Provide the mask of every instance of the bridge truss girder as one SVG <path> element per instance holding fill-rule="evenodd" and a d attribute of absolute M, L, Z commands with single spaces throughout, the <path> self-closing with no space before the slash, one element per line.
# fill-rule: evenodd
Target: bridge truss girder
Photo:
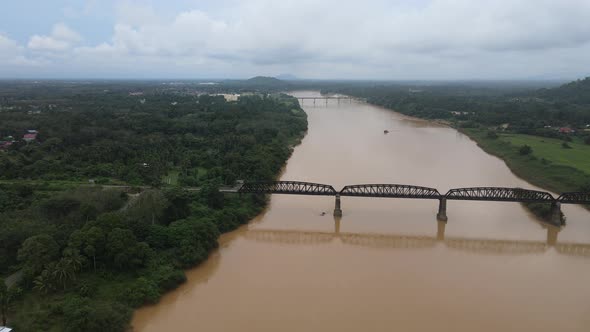
<path fill-rule="evenodd" d="M 330 185 L 306 182 L 294 181 L 275 181 L 271 182 L 255 182 L 245 183 L 238 189 L 238 193 L 270 194 L 282 194 L 305 195 L 333 196 L 337 194 L 336 190 Z"/>
<path fill-rule="evenodd" d="M 567 192 L 569 193 L 564 193 L 560 195 L 557 199 L 557 201 L 563 204 L 590 204 L 590 192 Z"/>
<path fill-rule="evenodd" d="M 437 189 L 411 185 L 389 184 L 361 184 L 359 185 L 349 185 L 344 187 L 340 192 L 341 196 L 372 197 L 406 198 L 427 199 L 440 199 L 441 196 Z"/>
<path fill-rule="evenodd" d="M 473 187 L 471 188 L 459 188 L 449 190 L 444 197 L 449 200 L 466 200 L 489 201 L 520 202 L 541 202 L 554 203 L 556 200 L 551 194 L 547 192 L 517 188 L 491 187 Z"/>

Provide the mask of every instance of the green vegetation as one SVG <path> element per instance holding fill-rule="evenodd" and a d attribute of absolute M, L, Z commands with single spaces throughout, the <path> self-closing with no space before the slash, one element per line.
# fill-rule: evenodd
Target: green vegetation
<path fill-rule="evenodd" d="M 237 103 L 226 103 L 223 97 L 204 95 L 198 97 L 160 95 L 146 96 L 144 105 L 136 98 L 123 95 L 114 95 L 104 99 L 89 97 L 62 101 L 58 110 L 49 110 L 33 115 L 18 110 L 0 113 L 0 136 L 22 137 L 28 128 L 39 131 L 38 140 L 29 144 L 19 139 L 6 151 L 0 153 L 0 179 L 8 180 L 21 179 L 54 181 L 59 180 L 86 182 L 91 179 L 102 185 L 119 181 L 136 185 L 160 185 L 162 178 L 172 170 L 179 170 L 178 183 L 195 186 L 204 181 L 220 178 L 224 184 L 231 184 L 237 179 L 269 180 L 273 178 L 290 152 L 288 142 L 306 130 L 305 114 L 292 114 L 293 101 L 285 97 L 264 98 L 256 95 L 242 98 Z M 207 178 L 199 178 L 194 171 L 199 167 L 208 169 Z"/>
<path fill-rule="evenodd" d="M 162 183 L 167 184 L 165 185 L 170 185 L 174 186 L 178 185 L 180 172 L 179 170 L 170 170 L 168 174 L 163 178 Z"/>
<path fill-rule="evenodd" d="M 536 185 L 558 192 L 585 190 L 590 184 L 590 89 L 590 77 L 558 87 L 540 89 L 517 85 L 491 83 L 487 86 L 476 84 L 460 83 L 413 85 L 391 83 L 375 84 L 345 84 L 325 88 L 323 92 L 338 92 L 366 99 L 370 103 L 389 108 L 407 115 L 423 118 L 441 120 L 469 135 L 486 151 L 503 159 L 515 174 Z"/>
<path fill-rule="evenodd" d="M 528 135 L 516 134 L 502 134 L 501 139 L 508 142 L 512 145 L 516 146 L 527 145 L 531 147 L 534 152 L 534 156 L 540 159 L 544 159 L 551 163 L 562 166 L 569 166 L 580 170 L 590 175 L 590 146 L 582 143 L 574 142 L 566 142 L 556 139 Z M 566 149 L 562 148 L 565 142 L 570 148 Z"/>
<path fill-rule="evenodd" d="M 247 222 L 265 208 L 265 197 L 225 195 L 218 191 L 218 186 L 232 184 L 237 180 L 271 180 L 276 177 L 291 153 L 293 143 L 300 140 L 307 127 L 306 114 L 298 110 L 297 101 L 284 95 L 242 97 L 238 102 L 225 102 L 224 98 L 206 95 L 196 96 L 151 90 L 148 95 L 130 96 L 127 91 L 102 94 L 87 87 L 73 87 L 67 85 L 59 87 L 40 85 L 38 89 L 23 90 L 31 95 L 19 96 L 18 91 L 4 96 L 3 103 L 20 106 L 0 114 L 0 137 L 13 136 L 16 142 L 0 153 L 0 275 L 8 276 L 16 271 L 22 271 L 22 279 L 11 289 L 0 288 L 0 313 L 17 331 L 126 331 L 133 309 L 148 303 L 156 303 L 163 293 L 176 287 L 185 280 L 183 269 L 200 264 L 217 246 L 218 236 Z M 21 141 L 22 134 L 32 128 L 39 131 L 38 139 L 28 143 Z M 107 183 L 137 185 L 136 189 L 102 185 Z M 28 113 L 32 104 L 43 112 Z M 198 186 L 201 190 L 185 190 L 185 186 Z M 123 89 L 124 85 L 114 85 L 113 90 Z M 133 92 L 136 88 L 131 85 L 126 88 Z M 60 106 L 43 108 L 47 104 Z"/>
<path fill-rule="evenodd" d="M 582 189 L 581 186 L 586 183 L 590 183 L 590 172 L 587 171 L 590 160 L 590 150 L 587 146 L 577 143 L 571 143 L 574 148 L 565 150 L 561 146 L 561 141 L 542 137 L 514 134 L 501 134 L 498 139 L 491 139 L 487 137 L 486 132 L 481 129 L 468 128 L 460 130 L 473 138 L 483 150 L 489 153 L 502 158 L 514 173 L 536 185 L 557 192 L 577 191 Z M 528 153 L 523 154 L 522 150 L 525 145 L 532 150 Z M 585 150 L 577 150 L 581 145 Z"/>

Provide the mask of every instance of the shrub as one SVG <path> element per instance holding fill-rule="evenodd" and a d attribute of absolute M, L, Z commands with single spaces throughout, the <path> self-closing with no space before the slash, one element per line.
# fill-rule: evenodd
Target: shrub
<path fill-rule="evenodd" d="M 524 145 L 519 148 L 519 154 L 522 155 L 528 155 L 532 153 L 532 149 L 531 147 L 527 145 Z"/>
<path fill-rule="evenodd" d="M 63 306 L 63 310 L 65 326 L 65 331 L 85 331 L 89 332 L 116 331 L 125 331 L 132 313 L 129 307 L 123 305 L 117 302 L 111 303 L 92 301 L 90 299 L 76 296 L 69 296 L 64 299 Z"/>
<path fill-rule="evenodd" d="M 166 291 L 177 287 L 186 281 L 186 276 L 183 270 L 177 269 L 170 265 L 165 265 L 159 267 L 157 271 L 150 273 L 152 279 L 156 282 L 158 286 L 161 291 Z"/>
<path fill-rule="evenodd" d="M 157 302 L 160 296 L 160 293 L 158 287 L 154 282 L 143 277 L 139 277 L 134 283 L 123 295 L 122 298 L 123 301 L 133 307 L 138 307 L 144 304 L 148 303 L 152 304 Z"/>

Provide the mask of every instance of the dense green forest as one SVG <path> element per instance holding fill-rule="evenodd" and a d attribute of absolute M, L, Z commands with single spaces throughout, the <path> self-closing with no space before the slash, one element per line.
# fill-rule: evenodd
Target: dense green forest
<path fill-rule="evenodd" d="M 235 102 L 226 102 L 222 96 L 187 93 L 184 87 L 172 89 L 153 83 L 130 83 L 78 85 L 51 83 L 32 86 L 21 82 L 21 90 L 8 83 L 0 84 L 0 140 L 11 143 L 0 149 L 0 275 L 18 281 L 6 288 L 0 277 L 0 316 L 18 331 L 126 331 L 134 307 L 158 301 L 161 294 L 185 281 L 184 269 L 202 262 L 217 245 L 218 236 L 245 223 L 261 211 L 266 204 L 265 197 L 225 195 L 218 191 L 219 185 L 232 185 L 237 180 L 270 180 L 276 177 L 307 128 L 307 119 L 296 100 L 287 96 L 259 94 L 244 96 Z M 33 129 L 37 135 L 27 142 L 22 138 Z M 132 187 L 119 188 L 102 184 L 128 184 Z M 187 190 L 188 186 L 197 186 L 200 190 Z M 166 182 L 167 178 L 175 178 L 174 183 Z"/>
<path fill-rule="evenodd" d="M 111 179 L 133 184 L 156 184 L 173 168 L 178 169 L 185 183 L 196 186 L 201 179 L 197 173 L 199 169 L 208 169 L 208 178 L 220 178 L 227 185 L 238 179 L 250 179 L 267 180 L 272 179 L 289 153 L 288 142 L 306 129 L 304 118 L 294 105 L 277 99 L 254 96 L 242 98 L 236 103 L 226 103 L 222 96 L 203 95 L 199 97 L 187 96 L 153 95 L 133 98 L 123 95 L 90 96 L 80 95 L 65 102 L 53 104 L 49 110 L 45 108 L 33 115 L 17 110 L 0 112 L 0 136 L 18 138 L 31 129 L 39 132 L 37 141 L 31 144 L 19 139 L 0 157 L 0 179 L 78 180 L 98 179 L 107 184 Z"/>
<path fill-rule="evenodd" d="M 557 127 L 566 126 L 583 129 L 590 123 L 590 77 L 557 88 L 537 90 L 533 89 L 525 90 L 509 86 L 501 88 L 484 88 L 467 85 L 413 85 L 375 84 L 371 86 L 352 86 L 333 89 L 327 88 L 322 92 L 335 92 L 347 94 L 366 99 L 370 103 L 392 109 L 405 114 L 423 118 L 468 121 L 485 126 L 496 126 L 508 123 L 512 130 L 520 132 L 551 135 L 552 130 L 542 130 L 547 126 Z"/>

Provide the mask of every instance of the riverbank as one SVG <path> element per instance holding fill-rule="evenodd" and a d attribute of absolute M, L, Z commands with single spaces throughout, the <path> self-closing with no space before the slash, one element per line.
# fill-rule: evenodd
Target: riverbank
<path fill-rule="evenodd" d="M 512 144 L 508 138 L 512 134 L 499 132 L 495 135 L 488 135 L 489 129 L 481 127 L 472 127 L 466 128 L 455 122 L 441 119 L 422 118 L 414 114 L 410 115 L 391 108 L 384 107 L 388 110 L 419 119 L 433 122 L 441 125 L 450 127 L 469 137 L 483 150 L 487 153 L 502 159 L 513 173 L 524 180 L 534 185 L 556 193 L 582 191 L 582 187 L 590 184 L 590 173 L 573 166 L 565 165 L 566 160 L 555 158 L 544 151 L 543 156 L 537 155 L 537 149 L 533 148 L 531 153 L 525 155 L 519 154 L 520 145 Z M 585 156 L 577 163 L 580 165 L 584 164 L 586 159 L 590 166 L 590 149 L 584 149 Z M 543 143 L 559 140 L 534 136 L 529 136 Z M 573 149 L 572 153 L 580 153 L 580 149 Z M 385 106 L 368 102 L 380 108 Z M 562 148 L 560 140 L 556 147 Z"/>
<path fill-rule="evenodd" d="M 589 267 L 581 263 L 582 257 L 567 257 L 560 248 L 573 243 L 589 243 L 588 213 L 575 206 L 564 207 L 570 218 L 556 240 L 566 245 L 558 248 L 546 244 L 549 230 L 519 204 L 498 202 L 454 201 L 448 205 L 449 222 L 443 230 L 436 221 L 437 201 L 423 200 L 377 199 L 346 197 L 342 199 L 343 218 L 334 219 L 329 212 L 334 208 L 334 197 L 296 195 L 273 195 L 265 212 L 238 231 L 227 233 L 228 237 L 204 264 L 187 272 L 187 282 L 161 299 L 157 305 L 143 307 L 134 314 L 133 325 L 137 332 L 154 332 L 166 330 L 193 331 L 196 327 L 205 331 L 355 331 L 367 329 L 367 321 L 374 331 L 386 331 L 394 326 L 404 330 L 424 331 L 439 328 L 461 331 L 533 330 L 541 324 L 547 332 L 569 323 L 580 325 L 580 305 L 588 296 L 583 281 Z M 502 160 L 486 153 L 467 137 L 448 127 L 418 120 L 367 104 L 332 103 L 319 105 L 307 104 L 304 108 L 309 117 L 309 132 L 290 158 L 281 179 L 326 183 L 338 188 L 350 183 L 409 183 L 443 189 L 480 184 L 495 184 L 508 187 L 527 187 L 527 183 L 513 174 Z M 559 315 L 553 315 L 543 303 L 551 303 L 561 298 Z M 536 250 L 522 250 L 518 243 L 535 243 Z M 301 96 L 317 95 L 307 91 L 297 94 Z M 466 313 L 458 318 L 449 313 Z M 548 283 L 557 286 L 546 289 Z"/>
<path fill-rule="evenodd" d="M 183 177 L 198 177 L 200 191 L 185 190 L 181 187 L 169 186 L 146 189 L 139 202 L 124 208 L 127 196 L 117 186 L 73 186 L 71 182 L 55 183 L 41 181 L 37 186 L 3 183 L 0 187 L 0 197 L 10 197 L 23 204 L 18 210 L 12 203 L 0 212 L 0 244 L 4 273 L 10 272 L 6 267 L 23 268 L 23 279 L 15 285 L 23 291 L 11 302 L 8 324 L 20 331 L 104 331 L 127 331 L 134 309 L 158 302 L 162 296 L 186 281 L 185 271 L 206 261 L 218 246 L 219 236 L 247 223 L 263 211 L 268 202 L 261 197 L 250 195 L 225 195 L 217 190 L 219 186 L 237 179 L 271 181 L 280 175 L 295 146 L 301 142 L 307 130 L 306 114 L 292 97 L 280 96 L 276 98 L 260 98 L 246 99 L 237 104 L 221 103 L 216 110 L 207 112 L 212 116 L 208 123 L 217 129 L 204 133 L 193 130 L 179 139 L 188 158 L 169 167 L 184 167 Z M 200 167 L 207 167 L 207 178 L 199 177 L 190 171 Z M 48 254 L 38 259 L 38 247 L 47 247 Z M 226 112 L 238 108 L 241 112 Z M 34 189 L 44 190 L 40 195 Z"/>
<path fill-rule="evenodd" d="M 502 159 L 513 173 L 536 186 L 558 193 L 577 191 L 581 191 L 581 186 L 585 183 L 590 183 L 590 174 L 587 173 L 577 168 L 556 163 L 549 159 L 537 156 L 534 147 L 530 154 L 523 155 L 518 151 L 522 146 L 512 144 L 504 139 L 505 134 L 500 134 L 495 137 L 488 137 L 487 130 L 474 128 L 461 128 L 453 127 L 463 133 L 475 141 L 479 147 L 488 153 Z"/>
<path fill-rule="evenodd" d="M 531 153 L 523 155 L 519 150 L 522 146 L 513 144 L 506 138 L 511 134 L 499 133 L 489 135 L 489 129 L 480 127 L 463 128 L 455 122 L 439 119 L 422 118 L 415 115 L 409 115 L 384 106 L 368 102 L 369 104 L 379 107 L 413 118 L 431 122 L 452 128 L 472 139 L 482 151 L 501 159 L 516 176 L 536 186 L 553 192 L 558 195 L 565 192 L 572 192 L 588 190 L 587 188 L 590 184 L 590 174 L 575 167 L 564 165 L 552 160 L 553 156 L 540 157 L 535 154 L 535 148 Z M 548 221 L 551 217 L 551 208 L 545 204 L 533 203 L 522 204 L 541 221 Z M 553 139 L 531 136 L 529 140 L 533 137 L 544 143 Z M 580 159 L 587 159 L 590 165 L 590 149 L 587 149 L 587 156 Z M 590 206 L 584 205 L 585 209 L 590 210 Z M 562 223 L 566 220 L 562 213 Z M 586 165 L 583 160 L 578 164 Z"/>

